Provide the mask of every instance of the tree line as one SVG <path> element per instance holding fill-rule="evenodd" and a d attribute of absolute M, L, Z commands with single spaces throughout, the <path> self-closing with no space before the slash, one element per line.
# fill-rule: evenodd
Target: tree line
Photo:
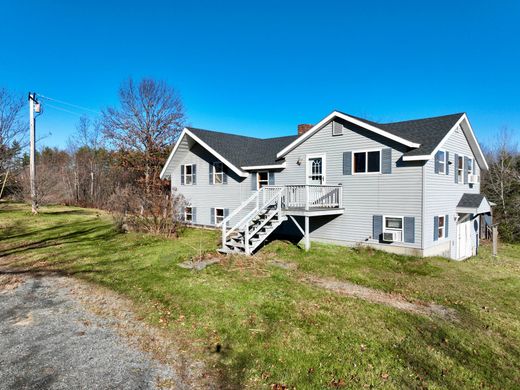
<path fill-rule="evenodd" d="M 136 82 L 130 78 L 122 84 L 119 90 L 119 104 L 114 107 L 105 107 L 98 118 L 80 117 L 65 149 L 43 147 L 36 152 L 36 194 L 38 204 L 63 204 L 104 209 L 114 212 L 121 227 L 176 235 L 179 217 L 178 212 L 182 202 L 180 196 L 171 193 L 169 182 L 159 178 L 160 171 L 173 145 L 184 128 L 186 116 L 180 96 L 174 88 L 161 81 L 146 79 Z M 0 89 L 0 176 L 3 180 L 8 174 L 3 196 L 26 201 L 30 199 L 29 164 L 28 154 L 24 151 L 29 130 L 25 117 L 26 101 L 4 89 Z"/>
<path fill-rule="evenodd" d="M 37 200 L 39 204 L 57 203 L 110 210 L 119 216 L 118 222 L 120 226 L 175 235 L 178 228 L 179 210 L 184 200 L 178 195 L 171 193 L 169 182 L 160 179 L 159 175 L 169 153 L 185 125 L 186 115 L 182 101 L 176 90 L 162 81 L 143 79 L 137 83 L 130 79 L 122 83 L 119 92 L 119 105 L 104 108 L 98 118 L 80 117 L 66 149 L 43 147 L 36 154 L 37 178 Z M 498 223 L 501 238 L 506 241 L 520 241 L 520 154 L 513 131 L 498 131 L 494 144 L 483 146 L 490 169 L 482 174 L 481 189 L 488 199 L 494 203 L 494 222 Z M 28 127 L 25 115 L 26 100 L 0 87 L 0 192 L 4 186 L 3 196 L 18 200 L 29 200 L 28 159 L 26 152 Z"/>

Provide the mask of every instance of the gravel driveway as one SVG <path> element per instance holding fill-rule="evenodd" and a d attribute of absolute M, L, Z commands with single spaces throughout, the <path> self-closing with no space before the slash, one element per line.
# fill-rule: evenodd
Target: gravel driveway
<path fill-rule="evenodd" d="M 170 364 L 163 364 L 154 359 L 150 353 L 144 352 L 120 333 L 117 326 L 120 319 L 95 314 L 78 299 L 74 282 L 68 278 L 52 276 L 15 277 L 10 284 L 3 283 L 0 289 L 0 389 L 135 389 L 194 388 L 193 377 L 187 378 L 185 369 L 181 372 Z M 81 294 L 88 294 L 88 287 L 83 286 Z"/>

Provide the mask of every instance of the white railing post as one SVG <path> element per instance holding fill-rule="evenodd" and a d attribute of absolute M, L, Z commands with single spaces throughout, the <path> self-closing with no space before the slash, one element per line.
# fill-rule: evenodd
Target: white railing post
<path fill-rule="evenodd" d="M 343 194 L 343 186 L 340 186 L 339 189 L 339 198 L 338 207 L 341 208 L 342 208 Z"/>
<path fill-rule="evenodd" d="M 246 224 L 245 228 L 245 232 L 244 249 L 246 254 L 248 255 L 250 254 L 249 245 L 249 220 Z"/>
<path fill-rule="evenodd" d="M 309 210 L 310 196 L 310 187 L 309 185 L 305 185 L 305 210 Z"/>
<path fill-rule="evenodd" d="M 225 222 L 222 225 L 222 248 L 225 248 L 226 244 L 227 237 L 226 236 L 226 228 L 227 222 L 223 221 Z"/>

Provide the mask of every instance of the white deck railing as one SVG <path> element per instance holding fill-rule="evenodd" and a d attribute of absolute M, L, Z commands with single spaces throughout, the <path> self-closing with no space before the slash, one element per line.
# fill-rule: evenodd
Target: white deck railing
<path fill-rule="evenodd" d="M 286 185 L 284 191 L 282 204 L 284 209 L 301 208 L 308 210 L 314 208 L 342 208 L 342 186 L 338 185 Z"/>

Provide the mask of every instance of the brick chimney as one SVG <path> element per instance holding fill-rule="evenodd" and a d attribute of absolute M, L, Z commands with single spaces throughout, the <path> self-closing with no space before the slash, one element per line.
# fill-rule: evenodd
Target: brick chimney
<path fill-rule="evenodd" d="M 313 127 L 313 125 L 311 124 L 299 124 L 298 127 L 298 136 L 300 136 L 302 135 Z"/>

